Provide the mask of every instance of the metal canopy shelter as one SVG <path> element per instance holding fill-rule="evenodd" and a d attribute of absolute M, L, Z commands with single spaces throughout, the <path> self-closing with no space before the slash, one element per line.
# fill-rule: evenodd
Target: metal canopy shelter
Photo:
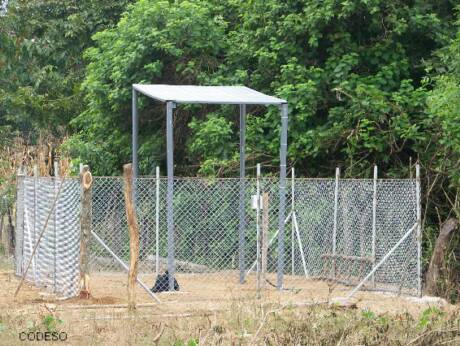
<path fill-rule="evenodd" d="M 169 287 L 173 291 L 175 271 L 173 191 L 174 187 L 173 180 L 174 175 L 173 168 L 173 110 L 177 104 L 195 103 L 200 104 L 234 104 L 239 105 L 240 117 L 240 181 L 239 204 L 239 260 L 240 282 L 243 283 L 245 276 L 244 254 L 245 248 L 245 143 L 246 119 L 246 105 L 275 105 L 279 107 L 281 115 L 280 156 L 279 218 L 277 280 L 277 286 L 280 290 L 283 284 L 284 262 L 284 236 L 286 171 L 288 113 L 288 105 L 286 100 L 273 97 L 243 86 L 202 86 L 180 85 L 155 85 L 133 84 L 132 97 L 132 160 L 135 178 L 138 176 L 138 107 L 137 102 L 138 92 L 166 104 L 167 137 L 167 215 Z"/>

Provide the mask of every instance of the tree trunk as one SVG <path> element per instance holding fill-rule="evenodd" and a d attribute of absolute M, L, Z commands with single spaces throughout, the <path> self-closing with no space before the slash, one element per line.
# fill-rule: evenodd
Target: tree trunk
<path fill-rule="evenodd" d="M 134 310 L 136 306 L 135 293 L 135 284 L 138 272 L 139 246 L 139 230 L 135 208 L 135 205 L 133 195 L 133 172 L 131 163 L 123 166 L 124 178 L 124 187 L 125 203 L 128 226 L 130 242 L 130 263 L 128 277 L 128 308 L 130 311 Z"/>
<path fill-rule="evenodd" d="M 426 277 L 426 290 L 428 294 L 436 294 L 437 288 L 437 283 L 440 277 L 449 243 L 453 236 L 455 231 L 458 229 L 459 221 L 453 218 L 451 218 L 442 224 L 439 235 L 436 241 L 434 249 Z"/>
<path fill-rule="evenodd" d="M 88 249 L 92 223 L 92 176 L 90 172 L 89 167 L 85 165 L 80 175 L 81 183 L 81 214 L 80 219 L 81 227 L 80 250 L 80 297 L 88 300 L 91 296 L 90 291 L 89 257 L 89 251 Z"/>

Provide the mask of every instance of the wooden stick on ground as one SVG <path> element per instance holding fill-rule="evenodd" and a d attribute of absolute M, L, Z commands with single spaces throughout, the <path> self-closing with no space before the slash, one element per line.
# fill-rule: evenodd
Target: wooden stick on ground
<path fill-rule="evenodd" d="M 139 232 L 133 197 L 133 177 L 132 164 L 127 164 L 123 166 L 124 182 L 124 190 L 126 211 L 130 241 L 130 263 L 128 275 L 128 309 L 131 311 L 136 308 L 135 293 L 135 286 L 138 269 L 139 245 Z"/>
<path fill-rule="evenodd" d="M 47 228 L 50 218 L 53 213 L 58 199 L 62 190 L 63 185 L 65 180 L 65 176 L 63 176 L 60 183 L 59 187 L 50 210 L 48 214 L 43 228 L 39 236 L 35 245 L 34 246 L 33 250 L 26 268 L 23 274 L 20 282 L 14 294 L 14 298 L 16 298 L 19 291 L 22 286 L 33 259 L 35 255 L 37 249 L 43 235 Z"/>

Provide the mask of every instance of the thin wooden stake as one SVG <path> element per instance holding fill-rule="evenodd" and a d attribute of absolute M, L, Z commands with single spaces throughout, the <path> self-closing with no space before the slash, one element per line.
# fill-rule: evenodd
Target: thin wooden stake
<path fill-rule="evenodd" d="M 130 265 L 128 275 L 128 308 L 131 312 L 136 308 L 135 285 L 138 272 L 139 244 L 139 231 L 135 209 L 133 199 L 133 175 L 132 164 L 126 164 L 123 166 L 124 182 L 124 190 L 126 211 L 128 226 L 130 241 Z"/>

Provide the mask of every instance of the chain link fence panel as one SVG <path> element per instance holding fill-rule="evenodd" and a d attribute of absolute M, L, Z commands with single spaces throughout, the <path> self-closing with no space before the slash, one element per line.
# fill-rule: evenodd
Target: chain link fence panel
<path fill-rule="evenodd" d="M 288 179 L 286 189 L 286 216 L 283 257 L 279 252 L 279 178 L 262 177 L 258 179 L 234 179 L 174 178 L 174 262 L 177 275 L 202 275 L 214 280 L 238 282 L 240 277 L 239 244 L 240 207 L 239 202 L 241 183 L 245 190 L 244 213 L 244 278 L 251 284 L 255 282 L 258 266 L 258 232 L 266 231 L 268 241 L 267 262 L 267 280 L 275 285 L 280 258 L 283 262 L 284 285 L 288 286 L 301 278 L 326 280 L 351 285 L 358 284 L 417 221 L 416 184 L 415 180 L 328 179 Z M 77 295 L 79 274 L 80 208 L 80 180 L 67 177 L 26 279 L 57 294 L 68 296 Z M 140 235 L 139 274 L 148 276 L 153 285 L 155 275 L 168 269 L 168 235 L 166 215 L 167 178 L 141 177 L 135 181 L 134 195 Z M 21 275 L 30 258 L 33 248 L 43 227 L 59 185 L 60 178 L 19 177 L 18 181 L 16 249 L 16 274 Z M 94 177 L 92 189 L 92 229 L 113 252 L 125 263 L 129 263 L 129 240 L 124 197 L 124 182 L 122 177 Z M 414 231 L 376 272 L 365 286 L 366 288 L 417 294 L 418 281 L 417 267 L 419 259 L 417 252 L 418 239 Z M 123 268 L 97 241 L 89 239 L 90 270 L 94 273 L 122 272 Z M 268 194 L 268 212 L 254 210 L 250 197 L 256 195 L 258 183 L 260 195 Z M 262 215 L 269 216 L 265 221 Z"/>

